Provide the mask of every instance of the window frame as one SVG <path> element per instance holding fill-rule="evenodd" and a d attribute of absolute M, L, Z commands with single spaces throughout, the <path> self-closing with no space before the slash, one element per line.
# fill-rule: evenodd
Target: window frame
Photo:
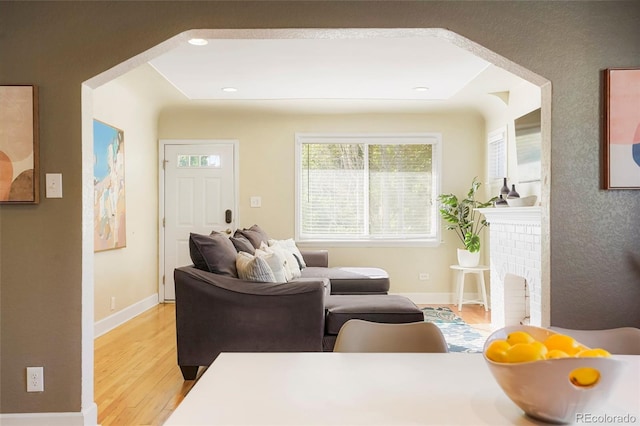
<path fill-rule="evenodd" d="M 487 181 L 495 183 L 496 182 L 502 182 L 503 179 L 507 177 L 508 171 L 508 150 L 507 127 L 502 127 L 488 133 L 487 138 Z M 502 157 L 500 164 L 503 170 L 503 176 L 492 176 L 492 164 L 498 163 L 497 159 L 492 156 L 494 152 L 498 152 L 499 149 Z M 493 145 L 498 145 L 496 150 L 493 150 Z"/>
<path fill-rule="evenodd" d="M 320 244 L 325 247 L 438 247 L 441 242 L 441 219 L 438 210 L 437 197 L 440 193 L 442 175 L 441 164 L 442 133 L 295 133 L 295 241 L 302 246 L 315 246 Z M 352 238 L 315 238 L 303 237 L 301 232 L 302 216 L 302 210 L 300 201 L 302 177 L 302 145 L 311 143 L 319 143 L 334 144 L 338 143 L 393 144 L 432 144 L 432 168 L 433 192 L 431 202 L 435 231 L 433 236 L 426 238 L 408 238 L 404 237 L 392 238 L 378 238 L 372 237 L 356 239 Z"/>

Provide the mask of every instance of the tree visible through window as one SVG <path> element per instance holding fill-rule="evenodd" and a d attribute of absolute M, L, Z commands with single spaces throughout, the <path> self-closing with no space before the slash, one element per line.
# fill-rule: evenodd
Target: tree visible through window
<path fill-rule="evenodd" d="M 436 239 L 436 217 L 433 201 L 437 195 L 437 164 L 435 152 L 440 137 L 435 135 L 349 136 L 310 136 L 298 136 L 297 162 L 298 172 L 298 239 L 303 240 L 404 240 L 408 239 L 423 240 Z"/>

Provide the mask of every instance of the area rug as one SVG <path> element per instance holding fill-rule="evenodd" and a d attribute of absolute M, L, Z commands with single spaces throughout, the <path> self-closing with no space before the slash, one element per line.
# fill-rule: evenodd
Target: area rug
<path fill-rule="evenodd" d="M 425 321 L 432 322 L 440 328 L 447 342 L 450 352 L 461 352 L 474 353 L 481 352 L 488 333 L 473 328 L 466 323 L 449 308 L 445 307 L 426 307 L 422 309 L 425 317 Z"/>

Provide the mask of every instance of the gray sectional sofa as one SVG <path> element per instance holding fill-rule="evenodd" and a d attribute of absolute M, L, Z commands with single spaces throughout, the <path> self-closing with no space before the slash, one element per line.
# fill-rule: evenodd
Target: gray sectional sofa
<path fill-rule="evenodd" d="M 384 270 L 377 268 L 344 268 L 328 266 L 328 252 L 324 250 L 300 251 L 302 268 L 301 276 L 286 282 L 256 282 L 238 278 L 230 259 L 237 255 L 238 244 L 220 233 L 208 236 L 192 235 L 190 241 L 191 257 L 195 264 L 178 268 L 174 272 L 176 297 L 177 357 L 185 381 L 195 379 L 199 366 L 209 366 L 221 352 L 292 351 L 296 352 L 319 351 L 332 351 L 340 327 L 347 321 L 354 318 L 379 322 L 399 323 L 423 321 L 423 312 L 407 298 L 396 295 L 388 295 L 389 277 Z M 255 247 L 260 247 L 259 241 L 254 241 Z"/>

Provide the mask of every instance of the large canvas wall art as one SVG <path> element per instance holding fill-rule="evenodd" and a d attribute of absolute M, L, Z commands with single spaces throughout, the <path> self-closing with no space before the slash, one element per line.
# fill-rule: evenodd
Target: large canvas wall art
<path fill-rule="evenodd" d="M 24 86 L 17 85 L 15 86 L 0 86 L 0 204 L 37 204 L 39 200 L 39 155 L 38 122 L 38 93 L 37 86 L 28 85 Z"/>
<path fill-rule="evenodd" d="M 640 68 L 610 69 L 605 71 L 605 97 L 604 156 L 603 160 L 604 189 L 640 189 Z"/>
<path fill-rule="evenodd" d="M 94 119 L 93 131 L 94 147 L 94 252 L 107 250 L 126 247 L 126 225 L 124 143 L 124 132 L 103 122 Z"/>

